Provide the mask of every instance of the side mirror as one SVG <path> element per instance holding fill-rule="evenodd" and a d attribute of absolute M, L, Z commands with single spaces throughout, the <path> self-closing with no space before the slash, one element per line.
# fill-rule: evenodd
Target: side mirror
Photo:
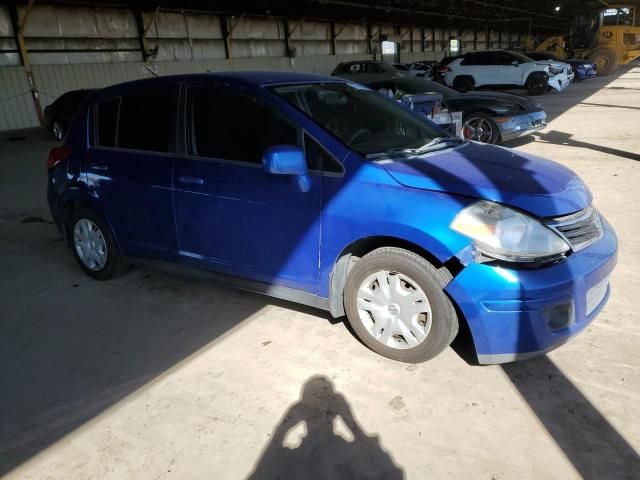
<path fill-rule="evenodd" d="M 519 67 L 520 62 L 517 60 L 513 60 L 511 63 L 512 65 L 517 67 L 518 65 Z"/>
<path fill-rule="evenodd" d="M 292 176 L 294 181 L 301 191 L 305 192 L 309 191 L 310 183 L 305 156 L 301 148 L 291 145 L 276 145 L 266 149 L 263 155 L 262 161 L 264 170 L 268 173 L 279 175 L 288 175 Z"/>

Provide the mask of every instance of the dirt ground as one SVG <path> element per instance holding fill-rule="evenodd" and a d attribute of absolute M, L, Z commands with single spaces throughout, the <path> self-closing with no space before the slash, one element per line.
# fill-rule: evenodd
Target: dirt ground
<path fill-rule="evenodd" d="M 616 229 L 620 243 L 619 263 L 612 276 L 612 298 L 595 322 L 577 338 L 543 358 L 502 366 L 471 366 L 452 348 L 428 364 L 408 365 L 381 358 L 362 346 L 342 323 L 319 311 L 139 266 L 118 281 L 95 282 L 80 271 L 50 220 L 45 198 L 47 150 L 54 144 L 45 133 L 37 130 L 0 134 L 0 475 L 16 479 L 163 478 L 262 479 L 285 478 L 533 479 L 640 478 L 640 347 L 640 208 L 637 204 L 640 184 L 640 65 L 615 75 L 574 84 L 564 93 L 541 96 L 552 121 L 539 135 L 517 141 L 514 147 L 553 159 L 575 170 L 593 190 L 594 203 Z"/>

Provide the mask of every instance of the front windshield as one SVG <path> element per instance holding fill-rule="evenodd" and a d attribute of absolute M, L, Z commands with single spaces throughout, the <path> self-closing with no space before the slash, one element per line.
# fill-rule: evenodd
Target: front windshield
<path fill-rule="evenodd" d="M 394 86 L 397 89 L 408 94 L 416 94 L 428 92 L 436 92 L 442 94 L 444 99 L 448 98 L 460 96 L 460 93 L 442 84 L 428 80 L 417 78 L 411 78 L 409 79 L 397 81 Z M 376 82 L 367 85 L 374 89 L 378 89 Z"/>
<path fill-rule="evenodd" d="M 449 138 L 447 134 L 419 118 L 392 100 L 386 98 L 376 92 L 344 83 L 312 83 L 275 87 L 274 91 L 289 103 L 303 112 L 314 121 L 355 151 L 364 155 L 379 154 L 388 152 L 429 147 L 429 143 L 441 137 Z M 447 142 L 437 141 L 433 145 L 443 145 Z"/>

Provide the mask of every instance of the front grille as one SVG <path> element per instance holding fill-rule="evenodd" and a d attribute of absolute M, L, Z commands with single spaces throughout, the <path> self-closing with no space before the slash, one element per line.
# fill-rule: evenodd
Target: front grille
<path fill-rule="evenodd" d="M 598 240 L 603 237 L 603 227 L 597 210 L 590 206 L 578 212 L 570 215 L 552 219 L 546 223 L 551 228 L 564 238 L 571 247 L 574 252 L 584 249 Z"/>

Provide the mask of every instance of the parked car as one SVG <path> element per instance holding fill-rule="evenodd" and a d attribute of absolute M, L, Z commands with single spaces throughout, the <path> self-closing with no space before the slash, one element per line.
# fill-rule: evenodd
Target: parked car
<path fill-rule="evenodd" d="M 447 71 L 447 66 L 452 62 L 461 57 L 458 55 L 453 56 L 447 56 L 443 58 L 438 62 L 434 62 L 437 64 L 434 69 L 435 74 L 434 76 L 434 80 L 444 83 L 444 76 Z"/>
<path fill-rule="evenodd" d="M 94 90 L 88 89 L 81 89 L 72 91 L 65 93 L 45 108 L 44 112 L 45 126 L 54 137 L 60 141 L 66 132 L 71 120 L 84 100 Z"/>
<path fill-rule="evenodd" d="M 506 93 L 477 91 L 461 93 L 437 82 L 417 78 L 391 79 L 368 83 L 367 86 L 377 91 L 383 90 L 388 96 L 388 91 L 392 91 L 397 98 L 403 93 L 410 94 L 417 94 L 427 92 L 437 92 L 443 96 L 443 106 L 452 111 L 459 111 L 463 113 L 464 126 L 463 130 L 469 139 L 485 143 L 503 143 L 532 133 L 546 127 L 546 114 L 542 106 L 530 98 L 523 96 Z"/>
<path fill-rule="evenodd" d="M 409 67 L 414 76 L 431 80 L 434 78 L 434 69 L 432 64 L 425 61 L 413 62 Z"/>
<path fill-rule="evenodd" d="M 587 60 L 560 60 L 551 53 L 539 52 L 530 52 L 525 55 L 536 61 L 563 62 L 570 65 L 574 73 L 574 81 L 580 81 L 597 76 L 597 67 L 595 63 L 590 62 Z"/>
<path fill-rule="evenodd" d="M 331 75 L 360 83 L 390 78 L 407 76 L 409 74 L 400 71 L 390 64 L 383 62 L 367 60 L 361 61 L 342 62 L 336 66 Z"/>
<path fill-rule="evenodd" d="M 93 93 L 75 117 L 62 145 L 51 150 L 48 160 L 48 200 L 52 215 L 81 268 L 90 276 L 103 281 L 125 271 L 127 261 L 163 261 L 197 269 L 229 284 L 328 310 L 335 318 L 345 315 L 362 342 L 381 355 L 407 362 L 421 362 L 436 356 L 452 342 L 462 324 L 469 328 L 480 363 L 495 363 L 530 357 L 555 348 L 585 328 L 603 307 L 610 293 L 608 278 L 616 262 L 617 239 L 611 227 L 593 206 L 590 190 L 570 169 L 530 154 L 454 138 L 389 99 L 363 86 L 327 76 L 285 72 L 227 72 L 146 79 L 110 87 Z"/>
<path fill-rule="evenodd" d="M 392 64 L 396 69 L 410 77 L 417 77 L 430 79 L 433 78 L 432 71 L 430 66 L 423 62 L 416 62 L 412 64 L 402 64 L 396 63 Z"/>
<path fill-rule="evenodd" d="M 480 87 L 526 88 L 530 95 L 539 95 L 545 93 L 549 86 L 559 91 L 565 88 L 569 83 L 561 72 L 557 72 L 549 65 L 538 64 L 529 58 L 516 52 L 499 50 L 495 51 L 473 52 L 464 55 L 448 64 L 444 71 L 444 82 L 462 93 Z"/>

